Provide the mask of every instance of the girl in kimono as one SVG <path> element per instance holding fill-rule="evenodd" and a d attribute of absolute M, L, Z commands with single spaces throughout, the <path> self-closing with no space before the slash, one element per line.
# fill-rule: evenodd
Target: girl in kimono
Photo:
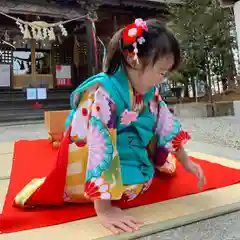
<path fill-rule="evenodd" d="M 189 159 L 187 154 L 184 150 L 183 145 L 190 137 L 182 128 L 179 121 L 175 119 L 162 99 L 157 88 L 153 87 L 162 81 L 167 73 L 176 69 L 180 61 L 180 50 L 178 42 L 173 34 L 160 22 L 156 20 L 145 21 L 138 19 L 133 23 L 118 31 L 113 37 L 109 44 L 103 72 L 88 79 L 73 92 L 71 98 L 72 111 L 67 122 L 67 131 L 59 150 L 57 166 L 52 173 L 43 178 L 34 180 L 23 189 L 15 198 L 15 204 L 19 206 L 31 206 L 39 204 L 49 204 L 65 202 L 75 202 L 82 203 L 92 201 L 99 219 L 103 225 L 115 234 L 137 231 L 142 221 L 126 215 L 122 210 L 112 205 L 112 201 L 122 199 L 129 201 L 148 191 L 156 170 L 171 175 L 176 171 L 175 159 L 179 160 L 185 169 L 196 176 L 200 188 L 204 183 L 205 179 L 201 167 Z M 50 184 L 56 173 L 61 171 L 62 175 L 58 179 L 56 186 Z M 46 184 L 51 185 L 50 193 L 56 192 L 49 201 L 50 195 L 42 192 L 47 190 Z M 68 149 L 67 158 L 63 160 L 62 153 Z M 58 201 L 51 199 L 59 193 Z"/>

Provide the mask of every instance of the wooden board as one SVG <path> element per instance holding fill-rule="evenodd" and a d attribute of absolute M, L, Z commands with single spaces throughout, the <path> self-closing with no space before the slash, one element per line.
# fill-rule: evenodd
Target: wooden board
<path fill-rule="evenodd" d="M 145 224 L 138 233 L 130 234 L 123 234 L 117 237 L 109 235 L 109 232 L 100 225 L 96 217 L 60 225 L 11 234 L 3 235 L 2 234 L 1 239 L 6 240 L 24 240 L 28 238 L 36 240 L 51 239 L 66 240 L 64 239 L 78 240 L 80 235 L 82 239 L 104 239 L 108 240 L 115 239 L 131 239 L 171 228 L 176 227 L 196 221 L 227 213 L 240 209 L 240 184 L 232 185 L 232 186 L 188 196 L 150 205 L 135 208 L 127 210 L 126 211 L 130 214 L 145 221 Z M 226 166 L 240 169 L 240 162 L 225 159 L 200 153 L 190 153 L 190 155 L 199 158 L 208 159 L 212 162 L 219 163 Z M 4 198 L 8 182 L 6 181 L 0 181 L 0 205 L 4 203 Z"/>
<path fill-rule="evenodd" d="M 5 196 L 7 192 L 9 181 L 10 180 L 0 180 L 0 212 L 2 212 L 3 205 L 5 200 Z"/>
<path fill-rule="evenodd" d="M 12 161 L 12 153 L 8 153 L 4 154 L 0 154 L 0 180 L 4 180 L 9 179 L 11 173 Z"/>
<path fill-rule="evenodd" d="M 12 155 L 14 147 L 14 142 L 8 142 L 4 143 L 1 143 L 0 146 L 0 181 L 8 179 L 10 176 L 12 164 Z"/>
<path fill-rule="evenodd" d="M 3 154 L 13 153 L 14 146 L 14 142 L 6 142 L 4 143 L 0 143 L 0 155 Z"/>

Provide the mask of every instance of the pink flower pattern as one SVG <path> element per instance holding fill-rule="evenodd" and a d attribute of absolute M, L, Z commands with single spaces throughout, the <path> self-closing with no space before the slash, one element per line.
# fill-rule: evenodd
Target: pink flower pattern
<path fill-rule="evenodd" d="M 160 110 L 159 118 L 158 123 L 158 125 L 156 131 L 157 132 L 159 136 L 167 136 L 172 130 L 173 132 L 173 127 L 174 121 L 173 116 L 169 110 L 167 106 L 162 106 Z"/>
<path fill-rule="evenodd" d="M 126 126 L 130 125 L 130 123 L 134 122 L 134 120 L 135 122 L 138 116 L 138 113 L 137 113 L 133 111 L 130 111 L 126 110 L 122 113 L 121 118 L 121 124 L 128 125 Z"/>
<path fill-rule="evenodd" d="M 149 106 L 151 113 L 158 115 L 157 114 L 157 110 L 158 110 L 156 101 L 152 100 L 150 100 L 149 105 Z"/>

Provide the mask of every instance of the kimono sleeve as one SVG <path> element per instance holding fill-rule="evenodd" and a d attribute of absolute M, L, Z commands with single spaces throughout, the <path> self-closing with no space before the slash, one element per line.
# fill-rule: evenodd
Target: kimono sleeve
<path fill-rule="evenodd" d="M 121 190 L 122 186 L 122 181 L 120 167 L 120 162 L 116 146 L 116 108 L 115 104 L 106 91 L 100 86 L 93 95 L 93 101 L 90 109 L 90 113 L 88 125 L 87 141 L 88 149 L 88 156 L 85 183 L 85 195 L 87 196 L 92 200 L 98 199 L 117 200 L 121 198 L 122 191 Z"/>
<path fill-rule="evenodd" d="M 163 100 L 160 100 L 159 105 L 156 132 L 158 141 L 157 142 L 158 147 L 164 147 L 171 150 L 172 151 L 176 151 L 184 145 L 190 138 L 189 133 L 183 130 L 180 122 L 173 115 L 166 104 Z"/>

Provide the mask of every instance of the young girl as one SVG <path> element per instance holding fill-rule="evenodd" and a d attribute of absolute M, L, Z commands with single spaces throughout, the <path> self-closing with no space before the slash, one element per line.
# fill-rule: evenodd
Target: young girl
<path fill-rule="evenodd" d="M 104 72 L 90 78 L 77 88 L 72 94 L 71 101 L 73 110 L 68 119 L 68 129 L 61 145 L 56 163 L 49 175 L 40 179 L 35 179 L 22 190 L 15 198 L 15 205 L 26 207 L 42 204 L 60 204 L 64 202 L 85 202 L 92 201 L 99 219 L 103 225 L 115 234 L 122 232 L 130 232 L 138 230 L 141 221 L 125 214 L 121 209 L 112 206 L 111 201 L 122 199 L 129 201 L 148 190 L 151 185 L 155 170 L 171 174 L 175 173 L 175 156 L 187 171 L 197 176 L 200 188 L 204 183 L 205 179 L 201 168 L 189 159 L 182 145 L 189 139 L 189 135 L 183 131 L 180 124 L 172 115 L 163 101 L 158 91 L 154 86 L 160 83 L 168 72 L 176 69 L 180 61 L 180 51 L 178 42 L 172 33 L 160 22 L 156 20 L 144 21 L 138 18 L 134 23 L 117 32 L 110 42 L 104 68 Z M 67 157 L 63 154 L 68 151 Z"/>

